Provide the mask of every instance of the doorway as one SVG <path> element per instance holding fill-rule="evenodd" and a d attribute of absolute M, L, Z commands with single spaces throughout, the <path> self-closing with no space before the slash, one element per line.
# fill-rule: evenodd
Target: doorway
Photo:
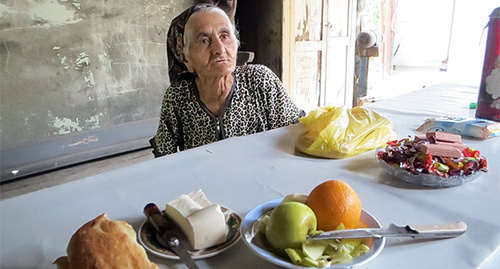
<path fill-rule="evenodd" d="M 489 15 L 499 5 L 497 0 L 485 0 L 480 3 L 466 0 L 445 0 L 441 1 L 423 0 L 417 3 L 411 1 L 383 0 L 366 0 L 364 8 L 360 13 L 362 24 L 362 30 L 376 30 L 384 33 L 385 40 L 383 45 L 385 52 L 384 57 L 370 58 L 370 68 L 368 76 L 368 96 L 374 99 L 388 98 L 434 84 L 443 83 L 457 83 L 467 85 L 479 86 L 484 58 L 487 33 L 484 29 L 489 20 Z"/>
<path fill-rule="evenodd" d="M 357 2 L 353 0 L 324 0 L 320 1 L 306 0 L 298 0 L 296 1 L 283 1 L 283 15 L 284 19 L 283 42 L 283 82 L 289 93 L 299 107 L 307 112 L 315 109 L 319 106 L 351 106 L 353 95 L 354 50 L 356 30 L 356 20 Z"/>

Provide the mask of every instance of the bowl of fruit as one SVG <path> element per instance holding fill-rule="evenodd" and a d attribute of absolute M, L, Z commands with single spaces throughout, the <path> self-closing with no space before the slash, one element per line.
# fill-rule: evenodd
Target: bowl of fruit
<path fill-rule="evenodd" d="M 292 194 L 262 203 L 251 210 L 247 213 L 240 227 L 245 243 L 255 254 L 267 261 L 283 268 L 348 268 L 364 264 L 375 258 L 382 250 L 385 244 L 385 238 L 338 239 L 316 240 L 308 240 L 308 238 L 326 231 L 344 229 L 369 228 L 381 228 L 380 223 L 370 214 L 362 209 L 361 201 L 352 188 L 346 183 L 340 180 L 329 180 L 315 187 L 309 195 L 297 194 Z M 343 205 L 345 210 L 339 210 Z"/>
<path fill-rule="evenodd" d="M 387 142 L 387 146 L 376 150 L 376 157 L 383 170 L 394 177 L 409 183 L 427 187 L 452 187 L 461 185 L 472 181 L 476 179 L 484 173 L 488 172 L 488 165 L 485 157 L 481 155 L 480 151 L 469 147 L 461 142 L 461 136 L 459 135 L 442 132 L 432 132 Z"/>

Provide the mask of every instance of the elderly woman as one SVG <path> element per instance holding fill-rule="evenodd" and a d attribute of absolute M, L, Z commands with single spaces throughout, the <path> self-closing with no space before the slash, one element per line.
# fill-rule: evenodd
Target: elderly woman
<path fill-rule="evenodd" d="M 165 94 L 162 105 L 160 120 L 157 133 L 151 141 L 156 157 L 199 146 L 234 136 L 242 136 L 285 126 L 298 122 L 301 113 L 289 97 L 275 74 L 265 66 L 259 65 L 236 66 L 236 55 L 239 44 L 234 27 L 226 13 L 216 6 L 204 4 L 191 7 L 188 13 L 189 17 L 184 28 L 183 62 L 189 71 L 190 76 L 185 76 L 170 85 Z"/>
<path fill-rule="evenodd" d="M 183 62 L 183 39 L 185 24 L 195 9 L 190 8 L 180 14 L 172 20 L 167 36 L 167 53 L 169 72 L 169 78 L 171 83 L 174 83 L 179 80 L 183 79 L 184 76 L 189 76 L 189 72 Z M 206 4 L 213 4 L 225 11 L 234 25 L 234 17 L 236 12 L 237 0 L 195 0 L 195 5 Z"/>

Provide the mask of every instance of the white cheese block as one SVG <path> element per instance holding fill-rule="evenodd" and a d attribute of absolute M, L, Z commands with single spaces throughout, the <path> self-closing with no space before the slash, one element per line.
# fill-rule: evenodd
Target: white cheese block
<path fill-rule="evenodd" d="M 166 212 L 180 227 L 186 235 L 191 246 L 195 249 L 203 249 L 211 247 L 221 243 L 225 242 L 227 233 L 227 227 L 224 216 L 220 207 L 218 204 L 212 204 L 201 190 L 199 190 L 188 194 L 182 195 L 171 201 L 166 206 Z"/>

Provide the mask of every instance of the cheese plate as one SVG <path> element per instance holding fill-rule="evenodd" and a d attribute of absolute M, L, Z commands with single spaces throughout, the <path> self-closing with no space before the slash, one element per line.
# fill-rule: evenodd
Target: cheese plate
<path fill-rule="evenodd" d="M 225 242 L 221 244 L 209 248 L 196 250 L 191 248 L 187 250 L 192 257 L 195 260 L 208 258 L 217 255 L 235 244 L 241 236 L 239 228 L 241 224 L 241 219 L 237 213 L 226 207 L 220 206 L 225 218 L 228 231 Z M 156 230 L 147 220 L 142 223 L 138 233 L 138 242 L 148 251 L 154 255 L 163 258 L 175 260 L 179 260 L 179 258 L 166 242 L 162 242 L 162 238 L 158 236 Z"/>

